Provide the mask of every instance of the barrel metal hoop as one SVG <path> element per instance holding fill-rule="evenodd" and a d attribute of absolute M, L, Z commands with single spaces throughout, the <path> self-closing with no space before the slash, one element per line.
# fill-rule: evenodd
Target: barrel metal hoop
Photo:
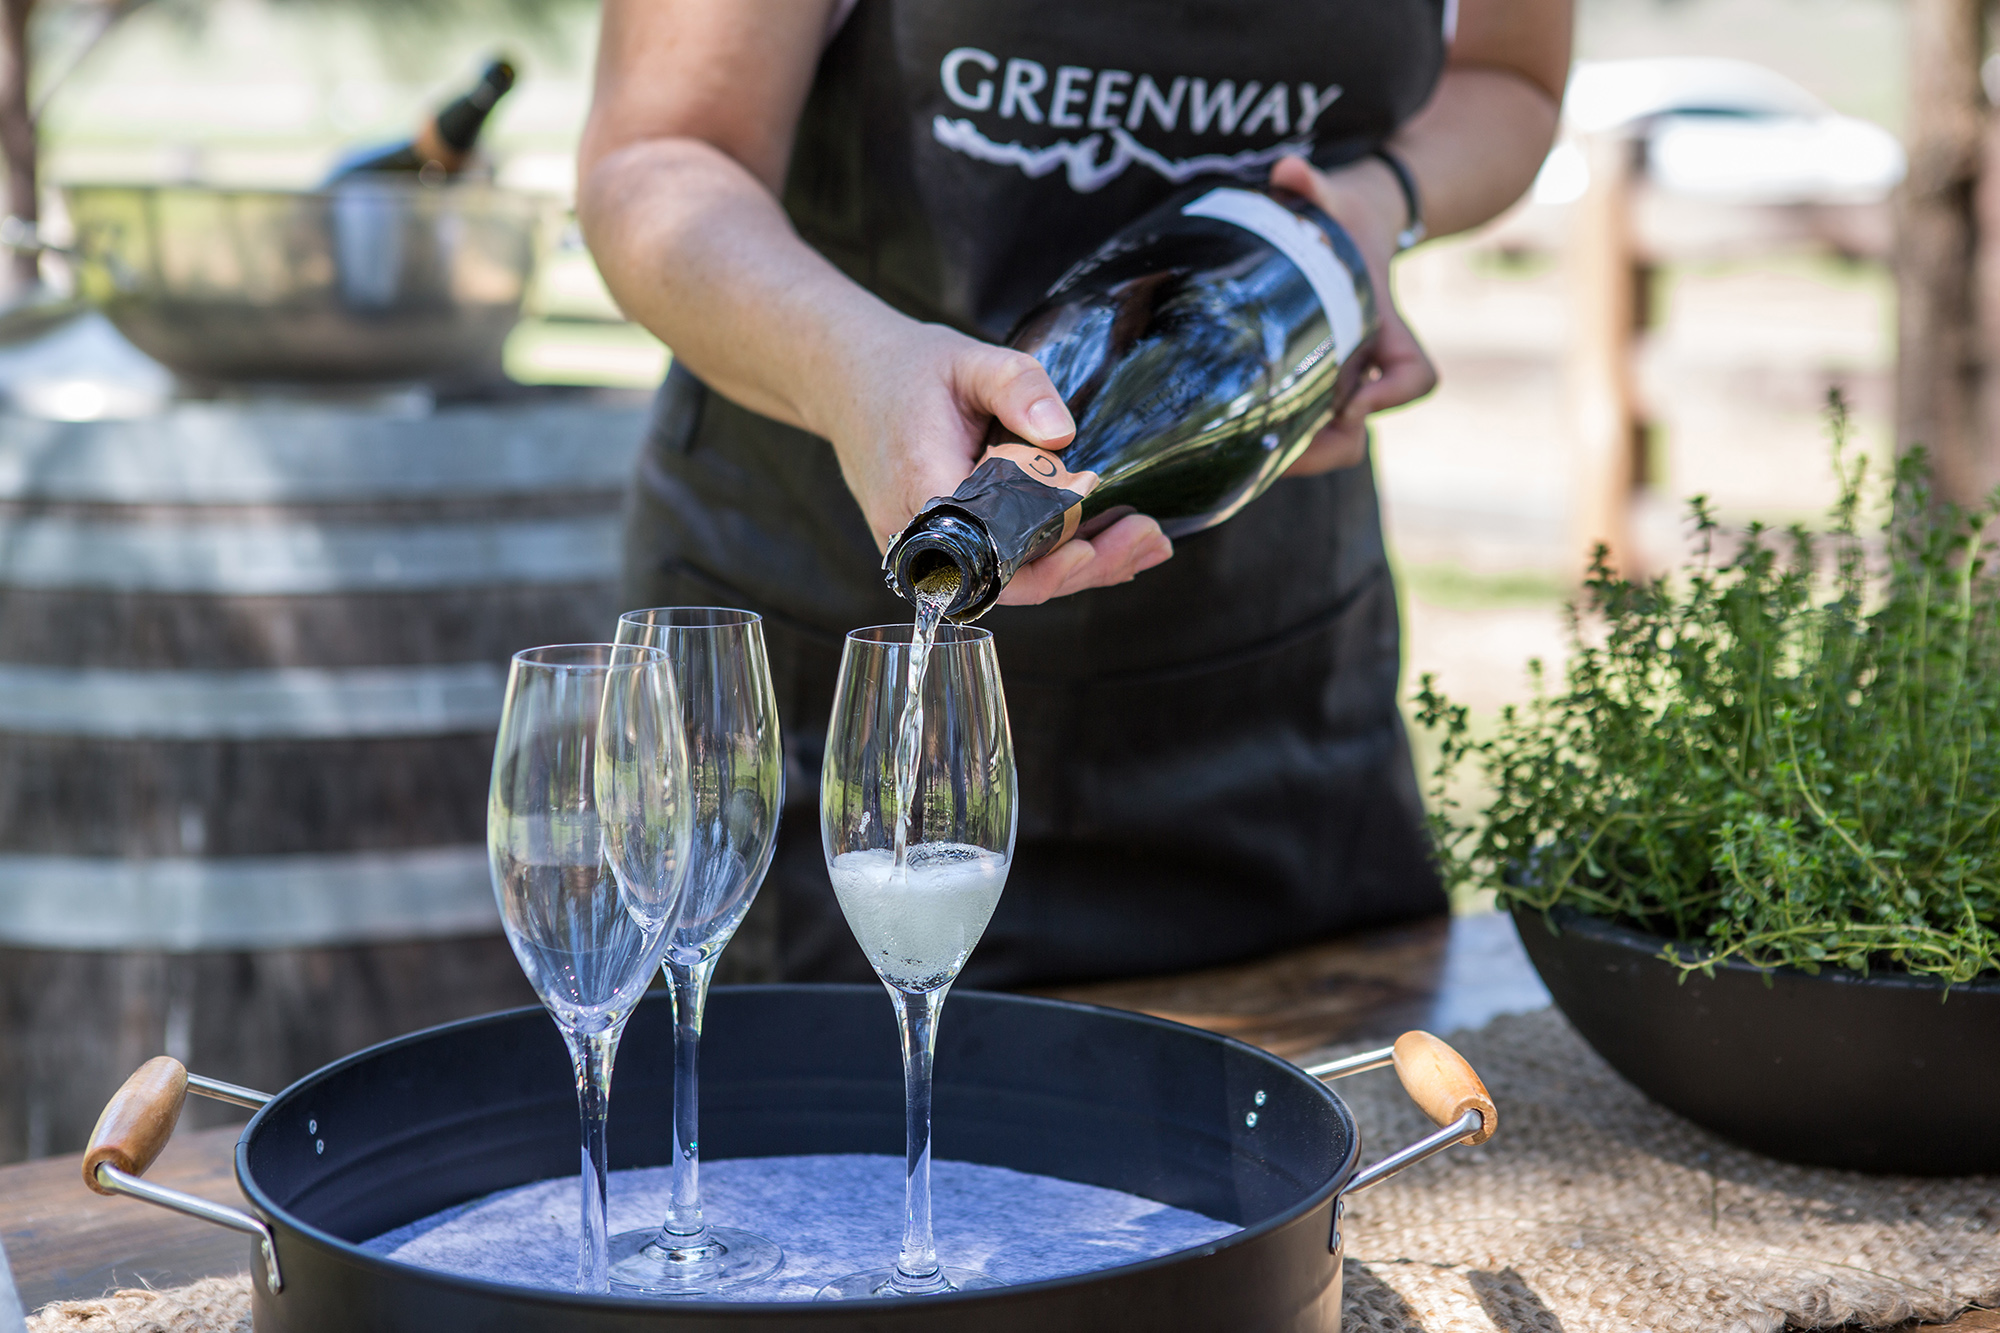
<path fill-rule="evenodd" d="M 392 851 L 267 857 L 138 859 L 0 854 L 0 946 L 94 951 L 163 950 L 171 952 L 310 947 L 498 934 L 500 924 L 484 845 L 465 845 Z"/>
<path fill-rule="evenodd" d="M 643 406 L 509 404 L 505 406 L 452 407 L 397 415 L 373 408 L 275 401 L 250 404 L 189 402 L 135 420 L 74 422 L 11 417 L 0 441 L 0 500 L 159 505 L 337 504 L 380 499 L 447 498 L 622 490 L 629 480 L 648 412 Z"/>
<path fill-rule="evenodd" d="M 213 740 L 304 739 L 443 735 L 491 730 L 498 725 L 505 688 L 505 670 L 493 662 L 333 669 L 290 668 L 230 671 L 81 669 L 0 662 L 0 732 L 126 739 Z"/>
<path fill-rule="evenodd" d="M 146 525 L 54 516 L 0 519 L 0 582 L 13 587 L 252 596 L 374 592 L 520 584 L 535 585 L 605 582 L 618 576 L 620 523 L 616 515 L 599 517 L 413 524 L 214 521 Z"/>

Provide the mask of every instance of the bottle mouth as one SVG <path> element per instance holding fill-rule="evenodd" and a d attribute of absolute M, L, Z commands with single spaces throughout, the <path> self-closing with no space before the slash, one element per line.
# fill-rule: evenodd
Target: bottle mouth
<path fill-rule="evenodd" d="M 905 574 L 909 583 L 914 587 L 920 587 L 944 570 L 953 570 L 957 572 L 960 582 L 964 583 L 966 571 L 957 559 L 938 548 L 928 547 L 915 550 L 905 567 Z"/>
<path fill-rule="evenodd" d="M 958 572 L 958 592 L 943 612 L 946 620 L 965 624 L 983 614 L 996 602 L 1001 582 L 990 542 L 976 521 L 955 514 L 932 511 L 925 514 L 893 543 L 884 560 L 887 581 L 892 590 L 914 605 L 917 601 L 917 586 L 942 569 L 953 568 Z"/>

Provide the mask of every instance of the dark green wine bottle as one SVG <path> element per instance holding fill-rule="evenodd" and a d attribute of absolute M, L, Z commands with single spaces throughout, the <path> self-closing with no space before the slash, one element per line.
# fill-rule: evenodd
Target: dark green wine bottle
<path fill-rule="evenodd" d="M 408 173 L 441 179 L 459 173 L 468 162 L 474 143 L 496 103 L 515 83 L 515 69 L 506 59 L 496 59 L 487 66 L 476 85 L 449 103 L 421 127 L 413 139 L 386 146 L 363 149 L 338 163 L 326 180 L 329 185 L 359 174 Z"/>
<path fill-rule="evenodd" d="M 978 467 L 951 496 L 933 499 L 892 543 L 884 559 L 885 578 L 898 594 L 914 601 L 914 585 L 943 563 L 958 566 L 961 590 L 946 615 L 963 623 L 985 613 L 1020 566 L 1133 512 L 1151 515 L 1175 538 L 1224 522 L 1257 497 L 1290 466 L 1359 386 L 1371 360 L 1379 323 L 1364 260 L 1346 231 L 1319 209 L 1290 192 L 1225 184 L 1190 189 L 1130 225 L 1060 279 L 1007 339 L 1042 362 L 1078 423 L 1075 440 L 1061 451 L 1039 450 L 994 424 Z"/>

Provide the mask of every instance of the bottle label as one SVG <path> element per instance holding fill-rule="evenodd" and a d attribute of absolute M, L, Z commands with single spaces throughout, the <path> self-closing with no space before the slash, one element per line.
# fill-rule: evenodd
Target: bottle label
<path fill-rule="evenodd" d="M 1234 224 L 1259 236 L 1291 261 L 1311 285 L 1326 316 L 1334 344 L 1335 363 L 1344 362 L 1360 344 L 1364 328 L 1362 308 L 1352 273 L 1336 254 L 1326 233 L 1312 221 L 1295 213 L 1262 192 L 1224 187 L 1209 191 L 1183 207 L 1183 216 L 1205 217 Z"/>
<path fill-rule="evenodd" d="M 1084 514 L 1084 496 L 1099 487 L 1097 472 L 1073 472 L 1062 465 L 1062 454 L 1013 439 L 987 445 L 978 465 L 951 496 L 956 500 L 977 502 L 989 533 L 1000 548 L 1000 561 L 1027 562 L 1074 537 Z"/>
<path fill-rule="evenodd" d="M 1100 481 L 1099 474 L 1089 471 L 1071 472 L 1063 465 L 1060 452 L 1009 441 L 994 444 L 987 448 L 981 459 L 1002 458 L 1013 463 L 1041 484 L 1072 492 L 1080 499 L 1095 489 Z"/>
<path fill-rule="evenodd" d="M 1050 547 L 1059 546 L 1074 536 L 1084 514 L 1084 497 L 1098 487 L 1098 474 L 1094 472 L 1073 472 L 1062 465 L 1062 455 L 1051 448 L 1041 448 L 1012 439 L 989 445 L 980 457 L 980 469 L 996 459 L 1013 465 L 1027 480 L 1044 487 L 1041 500 L 1030 500 L 1030 504 L 1056 504 L 1062 511 L 1062 532 Z M 1011 467 L 999 473 L 1010 478 L 1010 484 L 1018 484 Z"/>

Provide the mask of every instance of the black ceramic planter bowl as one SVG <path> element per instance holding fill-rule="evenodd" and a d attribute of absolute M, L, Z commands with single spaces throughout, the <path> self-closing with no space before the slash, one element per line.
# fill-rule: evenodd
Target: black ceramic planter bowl
<path fill-rule="evenodd" d="M 1685 975 L 1660 958 L 1664 940 L 1573 912 L 1559 911 L 1550 918 L 1517 908 L 1513 914 L 1527 952 L 1565 1017 L 1606 1061 L 1652 1099 L 1717 1134 L 1765 1154 L 1793 1162 L 1877 1172 L 1948 1175 L 2000 1172 L 2000 1141 L 1990 1131 L 2000 1100 L 2000 982 L 1987 980 L 1951 987 L 1906 976 L 1756 969 L 1736 962 Z"/>

